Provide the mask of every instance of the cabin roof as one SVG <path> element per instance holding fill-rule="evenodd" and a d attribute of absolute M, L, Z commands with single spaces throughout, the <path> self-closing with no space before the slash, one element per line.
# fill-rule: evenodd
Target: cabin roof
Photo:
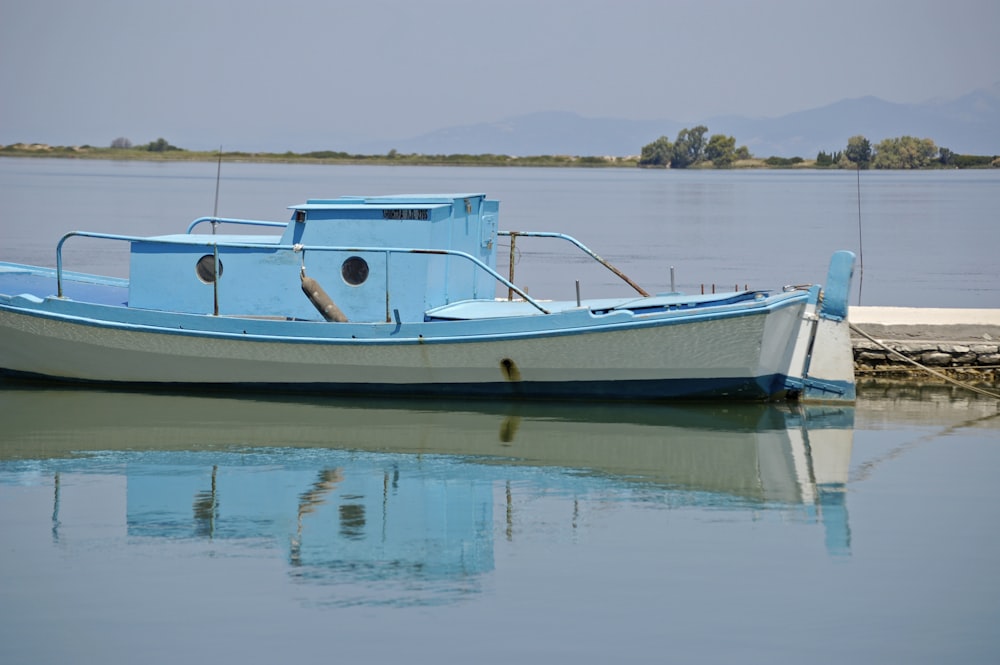
<path fill-rule="evenodd" d="M 305 203 L 289 206 L 292 210 L 327 209 L 364 209 L 373 207 L 386 208 L 423 208 L 430 209 L 451 206 L 456 200 L 478 198 L 486 198 L 484 193 L 457 193 L 455 194 L 422 194 L 379 196 L 345 196 L 333 199 L 308 199 Z"/>

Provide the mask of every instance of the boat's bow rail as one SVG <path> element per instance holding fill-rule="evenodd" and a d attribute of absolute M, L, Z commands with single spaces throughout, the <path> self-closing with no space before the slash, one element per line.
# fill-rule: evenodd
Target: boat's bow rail
<path fill-rule="evenodd" d="M 506 231 L 500 231 L 497 235 L 510 237 L 509 258 L 509 273 L 508 278 L 512 283 L 514 279 L 514 273 L 516 250 L 516 241 L 518 237 L 550 238 L 564 240 L 574 245 L 597 262 L 612 272 L 643 296 L 650 296 L 646 291 L 620 270 L 594 252 L 578 240 L 567 234 L 552 232 Z M 508 300 L 512 299 L 513 294 L 508 292 Z"/>

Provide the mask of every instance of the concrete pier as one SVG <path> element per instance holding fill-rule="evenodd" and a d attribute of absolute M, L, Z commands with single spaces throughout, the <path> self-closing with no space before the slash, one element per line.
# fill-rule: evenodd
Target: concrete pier
<path fill-rule="evenodd" d="M 852 325 L 896 352 L 921 364 L 952 377 L 995 383 L 1000 382 L 1000 309 L 903 308 L 899 307 L 851 307 L 847 316 Z M 894 375 L 903 376 L 921 374 L 925 379 L 928 375 L 878 344 L 852 330 L 856 375 Z"/>

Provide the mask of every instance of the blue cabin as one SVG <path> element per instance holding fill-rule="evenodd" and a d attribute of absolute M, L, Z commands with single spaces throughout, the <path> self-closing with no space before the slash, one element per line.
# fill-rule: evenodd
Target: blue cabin
<path fill-rule="evenodd" d="M 427 310 L 458 301 L 494 298 L 498 282 L 491 273 L 496 267 L 499 201 L 487 199 L 484 194 L 316 198 L 290 207 L 292 215 L 280 235 L 191 234 L 198 219 L 186 233 L 138 239 L 131 241 L 129 303 L 131 307 L 180 312 L 308 320 L 323 318 L 302 290 L 300 276 L 304 268 L 352 322 L 423 321 Z M 215 220 L 249 225 L 276 226 L 272 223 L 245 220 Z"/>

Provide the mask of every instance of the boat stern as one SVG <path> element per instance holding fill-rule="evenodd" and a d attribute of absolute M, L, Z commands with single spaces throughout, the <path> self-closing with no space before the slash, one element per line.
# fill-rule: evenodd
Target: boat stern
<path fill-rule="evenodd" d="M 856 398 L 853 352 L 847 315 L 851 281 L 853 276 L 855 257 L 853 252 L 841 249 L 832 256 L 824 289 L 813 287 L 793 354 L 786 388 L 804 401 L 835 402 L 853 402 Z"/>

